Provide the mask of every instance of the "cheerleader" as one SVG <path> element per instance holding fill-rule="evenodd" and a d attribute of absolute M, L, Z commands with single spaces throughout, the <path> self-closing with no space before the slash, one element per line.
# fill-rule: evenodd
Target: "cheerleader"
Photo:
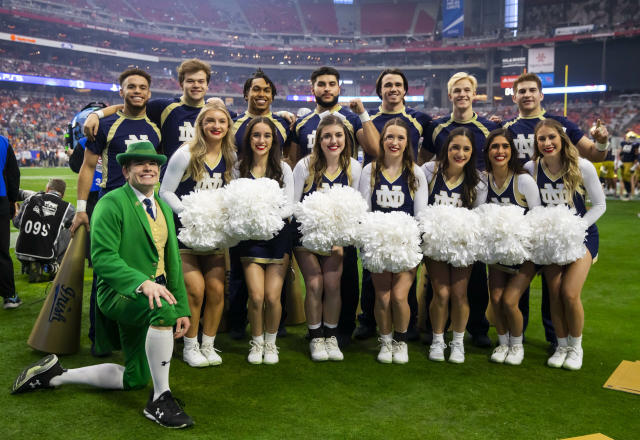
<path fill-rule="evenodd" d="M 494 316 L 494 322 L 498 335 L 498 344 L 491 356 L 491 362 L 520 365 L 524 357 L 523 340 L 523 316 L 518 306 L 520 298 L 529 285 L 536 272 L 535 265 L 528 261 L 516 267 L 509 267 L 494 265 L 489 265 L 489 290 Z M 512 137 L 507 129 L 501 128 L 493 131 L 488 136 L 484 151 L 484 160 L 488 177 L 488 184 L 486 202 L 507 205 L 517 205 L 527 210 L 541 204 L 538 188 L 532 177 L 525 171 L 520 163 Z"/>
<path fill-rule="evenodd" d="M 302 247 L 298 233 L 294 252 L 304 278 L 306 287 L 305 310 L 311 340 L 310 345 L 311 357 L 312 361 L 343 360 L 343 355 L 338 346 L 337 337 L 337 328 L 341 306 L 340 285 L 342 270 L 343 248 L 335 246 L 327 255 L 320 255 Z M 353 144 L 350 136 L 340 117 L 333 115 L 328 115 L 321 120 L 316 130 L 316 136 L 311 154 L 300 161 L 294 168 L 294 200 L 299 201 L 312 192 L 337 185 L 348 185 L 357 190 L 361 167 L 357 160 L 350 158 Z"/>
<path fill-rule="evenodd" d="M 477 206 L 485 197 L 486 187 L 475 168 L 476 158 L 473 133 L 467 127 L 459 127 L 451 131 L 443 147 L 439 152 L 435 161 L 425 163 L 422 168 L 429 186 L 428 205 L 446 205 L 469 208 Z M 448 263 L 427 258 L 426 266 L 433 289 L 434 295 L 429 311 L 433 330 L 433 337 L 429 352 L 429 359 L 433 361 L 444 361 L 444 351 L 446 347 L 444 340 L 444 331 L 449 312 L 448 308 L 450 299 L 452 304 L 451 317 L 453 336 L 450 346 L 449 362 L 464 363 L 464 334 L 469 315 L 469 306 L 467 296 L 467 287 L 472 267 L 455 267 Z"/>
<path fill-rule="evenodd" d="M 592 163 L 580 157 L 577 149 L 572 143 L 559 123 L 552 119 L 544 119 L 536 125 L 534 135 L 535 150 L 533 160 L 526 163 L 525 168 L 534 178 L 540 191 L 542 206 L 565 205 L 585 220 L 588 226 L 585 242 L 586 251 L 584 256 L 570 264 L 562 266 L 552 264 L 543 268 L 549 288 L 552 320 L 558 339 L 558 345 L 553 355 L 547 361 L 549 367 L 577 370 L 582 366 L 583 352 L 581 344 L 584 321 L 584 310 L 580 298 L 582 288 L 592 263 L 597 257 L 599 241 L 598 230 L 595 222 L 606 210 L 605 197 L 595 169 Z M 593 205 L 589 210 L 585 209 L 587 196 Z"/>
<path fill-rule="evenodd" d="M 415 217 L 427 204 L 428 190 L 424 174 L 414 162 L 408 124 L 399 118 L 390 119 L 384 126 L 380 138 L 380 154 L 376 160 L 364 167 L 359 185 L 360 192 L 368 204 L 370 210 L 384 212 L 401 211 Z M 416 273 L 417 266 L 410 270 L 398 273 L 386 272 L 371 274 L 375 292 L 375 300 L 374 313 L 380 333 L 379 341 L 381 345 L 377 360 L 382 363 L 396 363 L 403 364 L 408 362 L 407 333 L 410 316 L 410 310 L 408 302 L 408 294 Z"/>
<path fill-rule="evenodd" d="M 247 359 L 250 364 L 276 364 L 279 359 L 276 338 L 282 312 L 280 297 L 291 252 L 291 239 L 290 228 L 287 221 L 284 227 L 274 238 L 267 241 L 259 241 L 253 240 L 241 242 L 236 248 L 243 268 L 249 294 L 248 315 L 252 333 L 251 348 Z M 281 150 L 275 124 L 268 118 L 260 116 L 252 119 L 246 128 L 237 171 L 238 177 L 255 179 L 265 177 L 276 180 L 285 192 L 289 203 L 293 204 L 294 190 L 293 174 L 289 165 L 281 161 Z"/>
<path fill-rule="evenodd" d="M 193 191 L 216 189 L 221 187 L 232 179 L 232 173 L 236 159 L 235 148 L 230 128 L 232 120 L 225 106 L 219 103 L 211 103 L 205 105 L 196 118 L 194 138 L 180 147 L 172 156 L 168 163 L 159 194 L 172 207 L 177 232 L 182 226 L 177 215 L 184 210 L 181 198 Z M 187 248 L 184 244 L 179 243 L 185 282 L 191 314 L 191 325 L 184 339 L 183 360 L 192 367 L 204 367 L 210 365 L 219 365 L 222 361 L 213 345 L 223 311 L 224 297 L 225 259 L 223 250 L 202 252 Z M 199 346 L 197 338 L 203 300 L 206 294 L 206 299 L 203 316 L 202 346 Z"/>

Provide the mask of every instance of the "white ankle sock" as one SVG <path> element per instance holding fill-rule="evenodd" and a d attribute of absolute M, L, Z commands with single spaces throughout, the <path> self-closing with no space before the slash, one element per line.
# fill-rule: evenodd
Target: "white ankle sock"
<path fill-rule="evenodd" d="M 498 334 L 498 337 L 499 345 L 508 345 L 509 341 L 509 333 L 506 333 L 502 335 Z"/>
<path fill-rule="evenodd" d="M 202 346 L 210 345 L 213 346 L 215 341 L 215 335 L 213 336 L 209 336 L 203 333 L 202 336 Z"/>
<path fill-rule="evenodd" d="M 392 342 L 393 338 L 392 337 L 392 333 L 390 333 L 385 335 L 381 334 L 380 333 L 380 337 L 383 341 L 384 342 Z"/>
<path fill-rule="evenodd" d="M 455 331 L 453 331 L 453 339 L 451 339 L 455 342 L 458 342 L 463 343 L 465 333 L 464 331 L 459 333 Z"/>
<path fill-rule="evenodd" d="M 310 324 L 308 325 L 308 329 L 313 330 L 320 328 L 322 325 L 322 323 L 317 323 L 319 324 Z"/>
<path fill-rule="evenodd" d="M 183 338 L 184 346 L 185 348 L 189 348 L 196 345 L 198 342 L 197 336 L 192 338 L 191 338 L 184 336 Z"/>
<path fill-rule="evenodd" d="M 509 341 L 510 339 L 509 345 L 513 346 L 513 345 L 517 344 L 521 345 L 523 340 L 523 339 L 522 335 L 517 337 L 515 336 L 510 336 Z"/>
<path fill-rule="evenodd" d="M 275 344 L 277 336 L 277 332 L 275 333 L 271 333 L 265 332 L 264 339 L 266 343 L 271 343 Z"/>
<path fill-rule="evenodd" d="M 559 348 L 560 347 L 567 347 L 568 345 L 568 338 L 566 337 L 562 338 L 558 337 L 557 340 Z"/>
<path fill-rule="evenodd" d="M 573 347 L 577 348 L 581 348 L 581 346 L 582 336 L 575 337 L 570 335 L 568 337 L 568 344 Z"/>
<path fill-rule="evenodd" d="M 264 344 L 264 337 L 263 335 L 259 335 L 257 336 L 252 336 L 252 340 L 256 342 L 257 344 L 262 345 Z"/>
<path fill-rule="evenodd" d="M 324 325 L 327 328 L 334 329 L 332 328 L 337 328 L 338 324 L 337 323 L 333 324 L 330 324 L 325 322 Z"/>
<path fill-rule="evenodd" d="M 154 401 L 163 393 L 169 390 L 169 371 L 173 348 L 173 333 L 171 328 L 164 330 L 153 328 L 149 328 L 147 334 L 145 345 L 145 350 L 154 387 Z"/>
<path fill-rule="evenodd" d="M 57 387 L 64 384 L 77 384 L 94 386 L 99 388 L 108 389 L 123 389 L 123 376 L 125 368 L 120 365 L 112 363 L 105 363 L 74 369 L 69 369 L 60 375 L 55 377 L 50 380 L 50 385 Z"/>
<path fill-rule="evenodd" d="M 433 336 L 432 343 L 444 343 L 444 333 L 440 333 L 440 334 L 433 332 Z"/>

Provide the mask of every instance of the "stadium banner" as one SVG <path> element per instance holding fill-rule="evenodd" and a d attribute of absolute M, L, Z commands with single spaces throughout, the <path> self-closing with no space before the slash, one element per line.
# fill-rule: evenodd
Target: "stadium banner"
<path fill-rule="evenodd" d="M 516 57 L 502 58 L 502 68 L 525 67 L 526 65 L 526 57 L 522 56 L 520 56 Z"/>
<path fill-rule="evenodd" d="M 154 62 L 159 62 L 159 57 L 123 51 L 72 43 L 56 41 L 37 37 L 31 37 L 20 35 L 0 32 L 0 40 L 16 42 L 63 49 L 117 57 Z"/>
<path fill-rule="evenodd" d="M 84 89 L 108 91 L 115 92 L 119 92 L 119 86 L 114 83 L 103 83 L 71 79 L 57 78 L 36 76 L 5 72 L 0 72 L 0 81 L 18 83 L 44 85 L 58 87 L 65 87 L 79 89 Z"/>
<path fill-rule="evenodd" d="M 507 88 L 512 88 L 515 81 L 520 75 L 505 75 L 500 77 L 500 87 L 504 89 Z M 554 73 L 537 73 L 540 79 L 543 87 L 552 86 L 554 85 Z"/>
<path fill-rule="evenodd" d="M 533 73 L 550 72 L 554 72 L 554 65 L 555 47 L 544 47 L 542 48 L 530 48 L 528 51 L 528 71 Z"/>
<path fill-rule="evenodd" d="M 555 36 L 572 35 L 582 33 L 594 31 L 594 27 L 593 23 L 588 25 L 575 26 L 571 26 L 556 28 L 554 31 Z"/>
<path fill-rule="evenodd" d="M 464 35 L 464 0 L 443 0 L 442 7 L 443 24 L 442 25 L 443 30 L 441 35 L 446 38 L 461 37 Z"/>

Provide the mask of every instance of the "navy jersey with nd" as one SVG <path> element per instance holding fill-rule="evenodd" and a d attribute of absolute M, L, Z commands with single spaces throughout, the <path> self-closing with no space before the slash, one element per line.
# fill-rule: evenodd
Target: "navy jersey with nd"
<path fill-rule="evenodd" d="M 534 131 L 535 127 L 541 120 L 548 119 L 554 119 L 560 123 L 573 144 L 576 145 L 584 135 L 582 131 L 577 125 L 566 118 L 561 116 L 552 115 L 543 110 L 542 113 L 536 116 L 528 117 L 519 116 L 503 123 L 503 127 L 509 130 L 513 138 L 520 162 L 523 164 L 532 159 L 534 152 Z"/>
<path fill-rule="evenodd" d="M 246 128 L 251 120 L 256 117 L 245 111 L 233 118 L 234 122 L 232 129 L 232 133 L 235 138 L 235 142 L 237 149 L 238 156 L 240 156 Z M 290 124 L 283 118 L 270 112 L 263 116 L 270 120 L 275 126 L 281 149 L 284 148 L 286 142 L 290 136 L 290 130 L 289 128 Z"/>
<path fill-rule="evenodd" d="M 305 157 L 311 153 L 315 140 L 317 126 L 321 120 L 319 114 L 316 109 L 296 123 L 294 132 L 292 134 L 292 141 L 299 145 L 298 159 Z M 339 105 L 337 105 L 331 109 L 331 113 L 338 113 L 344 116 L 343 122 L 348 132 L 352 139 L 354 146 L 358 145 L 356 134 L 362 128 L 362 124 L 358 116 L 349 110 Z M 353 150 L 352 155 L 356 158 L 357 152 Z"/>
<path fill-rule="evenodd" d="M 407 181 L 405 171 L 394 179 L 390 178 L 384 170 L 379 175 L 379 181 L 373 188 L 371 195 L 371 210 L 383 212 L 401 211 L 413 216 L 414 214 L 414 195 L 410 190 Z"/>
<path fill-rule="evenodd" d="M 487 194 L 487 202 L 496 204 L 507 205 L 516 205 L 526 209 L 528 208 L 527 201 L 525 195 L 520 192 L 518 186 L 520 176 L 516 174 L 511 174 L 507 180 L 503 184 L 500 188 L 497 186 L 492 174 L 488 174 L 488 178 L 489 184 Z"/>
<path fill-rule="evenodd" d="M 410 132 L 409 134 L 414 155 L 413 158 L 417 161 L 419 150 L 423 142 L 423 134 L 428 128 L 433 119 L 427 114 L 414 109 L 405 107 L 399 112 L 388 112 L 383 110 L 381 105 L 371 117 L 371 119 L 379 133 L 382 133 L 384 125 L 391 119 L 398 117 L 405 121 L 409 127 Z M 370 156 L 365 154 L 365 165 L 370 161 Z"/>
<path fill-rule="evenodd" d="M 194 124 L 197 117 L 203 106 L 192 107 L 188 105 L 180 98 L 167 99 L 163 98 L 161 99 L 153 99 L 147 102 L 146 113 L 150 120 L 160 127 L 161 137 L 160 151 L 169 159 L 178 148 L 183 144 L 193 139 L 195 132 Z"/>
<path fill-rule="evenodd" d="M 124 185 L 125 179 L 122 173 L 122 167 L 116 160 L 117 154 L 126 152 L 127 146 L 131 143 L 146 140 L 151 142 L 157 150 L 161 140 L 160 130 L 146 115 L 141 117 L 128 117 L 119 111 L 115 114 L 104 118 L 100 122 L 95 141 L 87 141 L 86 148 L 95 154 L 101 156 L 102 162 L 102 180 L 100 184 L 101 191 L 105 193 Z"/>
<path fill-rule="evenodd" d="M 335 186 L 349 186 L 349 180 L 347 172 L 345 170 L 339 169 L 336 174 L 332 175 L 325 172 L 322 176 L 320 187 L 319 189 L 314 181 L 310 186 L 306 185 L 303 190 L 302 201 L 307 195 L 317 191 L 322 191 L 326 190 Z"/>
<path fill-rule="evenodd" d="M 634 162 L 637 158 L 640 151 L 640 143 L 636 141 L 630 142 L 625 140 L 620 143 L 620 158 L 621 162 L 626 163 L 630 163 Z"/>
<path fill-rule="evenodd" d="M 429 192 L 428 205 L 445 205 L 457 207 L 463 207 L 462 192 L 464 175 L 461 175 L 457 182 L 456 182 L 450 186 L 446 182 L 442 173 L 438 172 L 429 184 Z"/>
<path fill-rule="evenodd" d="M 478 170 L 485 170 L 484 157 L 482 153 L 487 137 L 492 130 L 499 128 L 497 124 L 492 122 L 485 118 L 479 116 L 474 112 L 472 117 L 468 120 L 464 121 L 456 121 L 452 113 L 448 116 L 434 120 L 424 136 L 423 147 L 425 148 L 436 156 L 445 143 L 451 131 L 458 127 L 466 127 L 474 134 L 474 144 L 476 151 L 476 163 L 475 165 Z"/>

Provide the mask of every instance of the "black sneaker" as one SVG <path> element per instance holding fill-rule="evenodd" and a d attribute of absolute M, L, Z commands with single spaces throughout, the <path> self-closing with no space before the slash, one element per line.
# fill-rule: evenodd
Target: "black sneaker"
<path fill-rule="evenodd" d="M 375 326 L 371 326 L 363 324 L 359 324 L 355 330 L 353 334 L 353 338 L 360 340 L 365 340 L 370 338 L 376 336 L 376 330 Z"/>
<path fill-rule="evenodd" d="M 6 309 L 14 309 L 19 307 L 22 303 L 21 299 L 19 298 L 17 294 L 15 294 L 11 297 L 5 297 L 4 300 L 3 308 Z"/>
<path fill-rule="evenodd" d="M 492 346 L 492 344 L 491 340 L 488 336 L 487 334 L 474 334 L 476 335 L 472 335 L 472 344 L 477 347 L 482 348 L 488 348 Z"/>
<path fill-rule="evenodd" d="M 180 407 L 185 405 L 177 399 L 174 398 L 169 390 L 164 392 L 153 402 L 154 391 L 152 388 L 149 399 L 143 413 L 147 418 L 154 421 L 164 427 L 178 429 L 192 426 L 195 422 Z"/>
<path fill-rule="evenodd" d="M 24 369 L 17 378 L 13 384 L 11 393 L 16 394 L 39 389 L 54 388 L 48 384 L 52 378 L 61 374 L 65 371 L 61 366 L 57 357 L 55 354 L 50 354 Z"/>

